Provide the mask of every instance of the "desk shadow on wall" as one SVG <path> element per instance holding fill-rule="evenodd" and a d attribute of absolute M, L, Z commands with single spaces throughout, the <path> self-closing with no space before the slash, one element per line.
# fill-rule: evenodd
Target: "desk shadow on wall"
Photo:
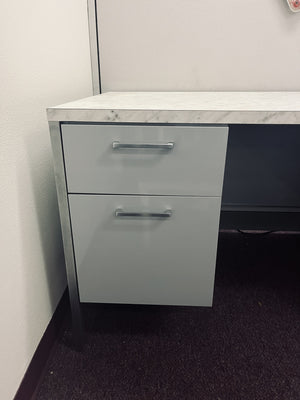
<path fill-rule="evenodd" d="M 56 193 L 50 140 L 45 140 L 45 132 L 41 131 L 22 137 L 24 151 L 22 160 L 18 160 L 17 167 L 17 185 L 18 207 L 20 227 L 22 259 L 22 282 L 20 282 L 23 293 L 22 303 L 24 319 L 27 330 L 26 344 L 29 352 L 33 350 L 30 344 L 35 340 L 36 336 L 44 332 L 61 297 L 66 286 L 66 279 L 61 231 L 59 219 L 57 198 Z"/>

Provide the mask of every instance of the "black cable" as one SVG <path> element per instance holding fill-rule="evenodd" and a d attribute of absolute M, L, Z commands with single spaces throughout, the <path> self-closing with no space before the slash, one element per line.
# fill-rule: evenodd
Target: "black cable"
<path fill-rule="evenodd" d="M 250 235 L 256 236 L 257 234 L 257 236 L 261 235 L 261 236 L 270 234 L 275 232 L 279 232 L 275 230 L 261 231 L 256 231 L 248 232 L 250 231 L 245 232 L 245 231 L 241 229 L 237 229 L 237 233 L 238 232 L 244 235 L 248 235 L 252 236 Z"/>

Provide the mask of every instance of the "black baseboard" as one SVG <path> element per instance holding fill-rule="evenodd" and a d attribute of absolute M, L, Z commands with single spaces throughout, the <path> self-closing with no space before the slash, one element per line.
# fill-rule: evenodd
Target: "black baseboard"
<path fill-rule="evenodd" d="M 29 365 L 18 390 L 13 400 L 31 400 L 36 389 L 52 349 L 59 336 L 64 319 L 69 307 L 69 302 L 68 293 L 66 289 L 55 311 L 37 348 Z"/>

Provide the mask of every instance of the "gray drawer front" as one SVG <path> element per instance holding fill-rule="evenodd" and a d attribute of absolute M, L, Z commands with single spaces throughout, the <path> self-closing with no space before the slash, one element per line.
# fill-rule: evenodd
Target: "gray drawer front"
<path fill-rule="evenodd" d="M 62 125 L 62 133 L 67 181 L 69 193 L 96 193 L 176 195 L 220 196 L 222 191 L 228 129 L 224 127 L 140 126 L 100 125 Z M 136 144 L 140 145 L 148 144 L 161 146 L 170 143 L 175 145 L 169 149 L 153 148 L 148 149 L 120 148 L 113 148 L 113 142 L 121 144 Z"/>
<path fill-rule="evenodd" d="M 152 196 L 69 195 L 72 228 L 80 298 L 81 302 L 92 302 L 181 305 L 211 306 L 212 302 L 220 207 L 220 198 L 212 198 Z M 126 212 L 148 212 L 163 213 L 167 210 L 172 210 L 172 216 L 164 218 L 115 217 L 115 209 L 121 209 Z"/>

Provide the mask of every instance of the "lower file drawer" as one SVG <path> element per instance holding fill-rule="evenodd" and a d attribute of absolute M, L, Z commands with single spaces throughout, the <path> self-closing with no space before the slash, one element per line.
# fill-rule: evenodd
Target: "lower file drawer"
<path fill-rule="evenodd" d="M 211 306 L 212 302 L 221 198 L 216 197 L 120 196 L 102 195 L 69 195 L 69 199 L 80 300 L 82 302 L 181 305 Z"/>

